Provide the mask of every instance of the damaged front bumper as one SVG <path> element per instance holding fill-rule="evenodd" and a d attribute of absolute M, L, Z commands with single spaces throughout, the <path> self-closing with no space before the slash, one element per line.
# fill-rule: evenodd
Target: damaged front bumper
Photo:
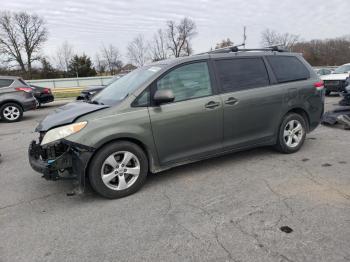
<path fill-rule="evenodd" d="M 45 179 L 50 180 L 56 180 L 69 179 L 74 181 L 80 192 L 83 192 L 85 188 L 85 175 L 87 166 L 90 159 L 95 150 L 96 149 L 63 139 L 61 140 L 41 147 L 40 142 L 32 141 L 29 147 L 28 154 L 31 167 L 36 171 L 42 174 Z"/>

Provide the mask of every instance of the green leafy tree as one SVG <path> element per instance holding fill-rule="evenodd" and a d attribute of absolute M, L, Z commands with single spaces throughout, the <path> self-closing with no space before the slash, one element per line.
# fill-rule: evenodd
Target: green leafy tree
<path fill-rule="evenodd" d="M 83 54 L 82 56 L 76 55 L 74 55 L 72 59 L 70 61 L 68 68 L 68 72 L 70 76 L 83 77 L 95 76 L 96 75 L 96 71 L 92 64 L 91 60 L 87 55 Z"/>

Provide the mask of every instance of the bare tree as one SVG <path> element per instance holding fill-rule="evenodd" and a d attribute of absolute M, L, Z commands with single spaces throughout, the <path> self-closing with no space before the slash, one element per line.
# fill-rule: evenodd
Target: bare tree
<path fill-rule="evenodd" d="M 167 24 L 168 47 L 173 55 L 176 57 L 179 57 L 185 55 L 189 55 L 192 51 L 190 43 L 192 37 L 196 35 L 196 25 L 194 21 L 189 18 L 184 17 L 177 25 L 175 21 L 168 21 Z"/>
<path fill-rule="evenodd" d="M 167 42 L 166 35 L 162 29 L 158 29 L 157 33 L 154 35 L 153 40 L 150 44 L 150 48 L 152 53 L 152 60 L 154 61 L 158 61 L 163 60 L 168 58 Z"/>
<path fill-rule="evenodd" d="M 95 61 L 96 69 L 99 73 L 104 73 L 106 69 L 107 65 L 106 61 L 102 59 L 99 53 L 96 53 L 95 57 Z"/>
<path fill-rule="evenodd" d="M 233 46 L 234 43 L 228 38 L 226 39 L 224 39 L 220 42 L 216 44 L 215 49 L 223 48 L 226 47 Z"/>
<path fill-rule="evenodd" d="M 74 55 L 73 46 L 71 45 L 66 41 L 64 41 L 60 47 L 57 50 L 56 54 L 56 58 L 55 58 L 59 68 L 66 73 L 68 72 L 68 70 L 69 64 Z"/>
<path fill-rule="evenodd" d="M 118 71 L 123 65 L 120 59 L 121 57 L 119 50 L 114 46 L 111 44 L 107 47 L 103 45 L 101 49 L 102 57 L 105 60 L 106 64 L 107 67 L 111 75 L 115 75 L 117 69 Z"/>
<path fill-rule="evenodd" d="M 143 34 L 142 36 L 141 34 L 136 37 L 128 44 L 127 51 L 127 55 L 131 62 L 135 64 L 135 65 L 139 67 L 142 66 L 148 61 L 149 57 L 148 51 L 148 47 L 144 39 Z"/>
<path fill-rule="evenodd" d="M 14 13 L 6 12 L 2 12 L 0 15 L 0 50 L 6 57 L 6 62 L 17 62 L 24 74 L 28 74 L 28 77 L 31 77 L 32 67 L 32 62 L 40 59 L 39 52 L 42 45 L 47 39 L 47 35 L 48 33 L 42 18 L 35 14 L 32 15 L 25 12 Z"/>
<path fill-rule="evenodd" d="M 292 51 L 302 53 L 304 57 L 311 65 L 316 66 L 330 66 L 341 65 L 346 63 L 350 61 L 350 39 L 346 37 L 341 37 L 339 38 L 328 39 L 320 40 L 315 40 L 300 42 L 293 46 Z"/>
<path fill-rule="evenodd" d="M 273 30 L 267 29 L 262 32 L 261 38 L 261 42 L 262 46 L 267 46 L 280 45 L 284 46 L 289 49 L 293 48 L 293 47 L 299 40 L 299 35 L 297 35 L 286 33 L 279 33 Z"/>

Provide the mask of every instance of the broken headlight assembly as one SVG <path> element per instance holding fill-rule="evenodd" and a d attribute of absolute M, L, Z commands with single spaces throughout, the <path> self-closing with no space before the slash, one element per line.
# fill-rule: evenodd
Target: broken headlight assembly
<path fill-rule="evenodd" d="M 77 133 L 83 129 L 87 124 L 87 121 L 82 121 L 84 122 L 80 122 L 67 125 L 55 128 L 48 131 L 44 136 L 41 142 L 41 146 L 45 145 L 50 143 L 61 139 L 73 134 Z"/>

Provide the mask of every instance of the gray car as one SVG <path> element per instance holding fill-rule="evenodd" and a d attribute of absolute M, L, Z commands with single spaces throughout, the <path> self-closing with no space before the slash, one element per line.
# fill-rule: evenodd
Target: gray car
<path fill-rule="evenodd" d="M 35 130 L 40 134 L 38 140 L 31 143 L 29 150 L 29 158 L 32 168 L 42 174 L 47 180 L 74 179 L 83 190 L 85 181 L 89 181 L 93 189 L 101 195 L 108 198 L 117 198 L 126 196 L 135 192 L 143 185 L 149 172 L 156 173 L 176 166 L 225 154 L 262 146 L 273 146 L 282 153 L 295 153 L 302 147 L 306 134 L 316 128 L 323 113 L 324 105 L 323 83 L 308 63 L 298 54 L 281 52 L 276 49 L 252 50 L 241 50 L 231 47 L 204 54 L 162 61 L 139 68 L 105 88 L 90 101 L 69 103 L 45 118 Z"/>
<path fill-rule="evenodd" d="M 7 76 L 0 76 L 0 117 L 2 121 L 9 122 L 16 122 L 22 120 L 23 112 L 30 110 L 35 109 L 37 102 L 33 95 L 33 91 L 31 87 L 24 82 L 24 80 L 19 77 Z"/>

